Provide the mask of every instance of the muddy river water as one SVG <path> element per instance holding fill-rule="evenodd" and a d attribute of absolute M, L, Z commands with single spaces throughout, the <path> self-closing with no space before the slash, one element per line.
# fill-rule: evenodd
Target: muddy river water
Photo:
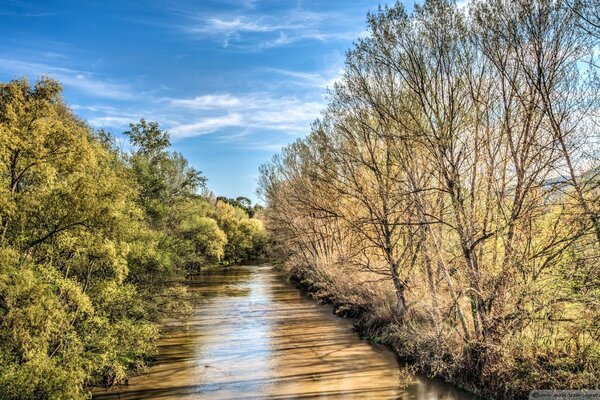
<path fill-rule="evenodd" d="M 94 392 L 94 399 L 308 399 L 321 398 L 344 399 L 418 399 L 473 400 L 471 396 L 439 381 L 416 375 L 407 374 L 398 363 L 393 353 L 384 347 L 371 344 L 361 339 L 352 331 L 352 322 L 334 316 L 331 307 L 316 304 L 287 283 L 269 266 L 237 266 L 223 269 L 214 269 L 195 276 L 190 282 L 191 290 L 198 294 L 192 319 L 186 331 L 176 324 L 168 325 L 159 344 L 159 355 L 146 374 L 130 378 L 129 384 L 118 388 Z"/>

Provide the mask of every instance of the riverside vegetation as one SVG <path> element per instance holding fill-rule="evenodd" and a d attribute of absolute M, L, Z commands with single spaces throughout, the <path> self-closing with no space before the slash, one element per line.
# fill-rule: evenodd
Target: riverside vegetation
<path fill-rule="evenodd" d="M 290 145 L 261 168 L 260 193 L 266 202 L 265 219 L 268 231 L 277 242 L 285 272 L 319 297 L 335 302 L 344 312 L 362 316 L 358 323 L 368 337 L 391 344 L 400 355 L 424 371 L 489 398 L 524 398 L 531 389 L 600 389 L 600 201 L 598 48 L 600 9 L 598 1 L 538 0 L 479 0 L 459 9 L 452 1 L 427 0 L 408 15 L 401 4 L 383 8 L 368 17 L 369 35 L 357 42 L 347 54 L 345 73 L 329 94 L 329 105 L 308 136 Z"/>
<path fill-rule="evenodd" d="M 243 198 L 218 200 L 205 189 L 206 179 L 180 154 L 170 151 L 169 135 L 155 123 L 142 120 L 124 134 L 129 140 L 128 151 L 122 151 L 114 137 L 103 131 L 94 131 L 72 113 L 61 97 L 61 85 L 45 77 L 32 86 L 24 79 L 0 84 L 0 399 L 88 398 L 91 386 L 120 384 L 125 381 L 130 371 L 142 369 L 154 353 L 162 317 L 184 317 L 190 312 L 189 295 L 181 282 L 185 274 L 208 264 L 243 261 L 259 257 L 266 241 L 261 220 L 248 216 L 260 210 Z"/>

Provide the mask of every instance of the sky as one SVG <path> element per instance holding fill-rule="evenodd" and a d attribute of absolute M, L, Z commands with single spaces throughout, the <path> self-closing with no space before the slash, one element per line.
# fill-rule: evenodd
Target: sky
<path fill-rule="evenodd" d="M 177 0 L 86 1 L 82 0 L 0 0 L 0 80 L 4 82 L 26 76 L 32 81 L 43 75 L 49 75 L 63 83 L 65 100 L 75 112 L 95 128 L 103 128 L 119 135 L 140 118 L 156 122 L 171 134 L 173 149 L 181 153 L 208 178 L 208 186 L 215 194 L 230 197 L 245 196 L 255 200 L 259 166 L 267 161 L 285 145 L 308 134 L 311 124 L 326 104 L 326 90 L 343 73 L 345 52 L 360 37 L 366 35 L 366 14 L 377 9 L 380 1 L 364 0 L 289 1 L 279 0 Z"/>

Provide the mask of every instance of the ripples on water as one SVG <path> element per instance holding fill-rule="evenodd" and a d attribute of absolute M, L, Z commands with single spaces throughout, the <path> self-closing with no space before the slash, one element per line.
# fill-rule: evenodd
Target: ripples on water
<path fill-rule="evenodd" d="M 401 369 L 393 353 L 382 346 L 372 345 L 360 339 L 352 330 L 352 322 L 334 316 L 330 307 L 319 306 L 289 285 L 269 266 L 238 266 L 228 268 L 216 269 L 194 276 L 190 283 L 191 290 L 198 295 L 192 319 L 186 331 L 176 323 L 167 324 L 163 338 L 159 341 L 159 356 L 147 374 L 131 378 L 128 386 L 95 392 L 94 399 L 302 399 L 325 398 L 350 399 L 420 399 L 471 400 L 476 398 L 438 381 L 418 376 L 411 376 Z"/>

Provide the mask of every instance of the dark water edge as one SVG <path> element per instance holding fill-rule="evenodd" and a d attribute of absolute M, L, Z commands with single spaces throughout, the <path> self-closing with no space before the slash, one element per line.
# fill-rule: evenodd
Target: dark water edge
<path fill-rule="evenodd" d="M 94 399 L 302 399 L 325 398 L 348 399 L 414 399 L 475 400 L 476 397 L 435 379 L 411 372 L 399 362 L 395 354 L 385 346 L 373 344 L 361 339 L 354 331 L 352 320 L 335 317 L 332 305 L 320 305 L 286 282 L 270 265 L 213 268 L 192 277 L 189 282 L 190 290 L 197 295 L 192 318 L 186 330 L 176 321 L 168 321 L 160 340 L 158 357 L 146 374 L 131 378 L 128 385 L 116 388 L 94 390 Z"/>

